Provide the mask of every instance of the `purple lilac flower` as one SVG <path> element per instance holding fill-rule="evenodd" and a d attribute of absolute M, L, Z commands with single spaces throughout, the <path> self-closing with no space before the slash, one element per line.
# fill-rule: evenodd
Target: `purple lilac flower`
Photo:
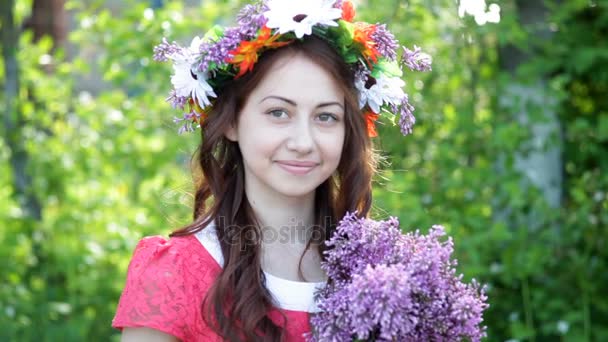
<path fill-rule="evenodd" d="M 164 37 L 161 43 L 154 47 L 154 51 L 153 60 L 161 62 L 167 61 L 170 55 L 177 53 L 183 50 L 183 48 L 175 42 L 169 43 Z"/>
<path fill-rule="evenodd" d="M 208 72 L 212 64 L 219 65 L 224 64 L 226 59 L 230 56 L 229 52 L 236 48 L 242 40 L 242 31 L 237 27 L 226 28 L 224 32 L 224 36 L 218 40 L 215 44 L 211 44 L 206 52 L 203 56 L 198 68 L 199 72 Z"/>
<path fill-rule="evenodd" d="M 389 266 L 381 265 L 374 267 L 368 265 L 362 274 L 355 275 L 352 282 L 346 287 L 344 297 L 349 298 L 360 298 L 360 300 L 351 303 L 349 316 L 351 316 L 351 330 L 358 339 L 367 339 L 377 332 L 376 340 L 383 340 L 392 341 L 394 336 L 404 336 L 416 327 L 417 319 L 415 314 L 416 308 L 410 288 L 408 271 L 402 263 Z"/>
<path fill-rule="evenodd" d="M 390 104 L 391 112 L 395 113 L 399 113 L 400 118 L 399 123 L 401 133 L 405 136 L 413 132 L 413 125 L 415 124 L 416 120 L 413 114 L 415 109 L 409 102 L 409 98 L 407 94 L 405 94 L 400 103 L 395 105 L 396 104 Z"/>
<path fill-rule="evenodd" d="M 215 43 L 213 43 L 206 41 L 202 41 L 199 47 L 199 53 L 202 55 L 206 54 L 206 51 L 210 49 L 210 47 Z"/>
<path fill-rule="evenodd" d="M 199 122 L 201 117 L 200 114 L 193 110 L 192 111 L 185 113 L 184 112 L 183 118 L 180 118 L 174 117 L 173 122 L 177 124 L 178 123 L 183 122 L 183 125 L 179 128 L 178 132 L 179 136 L 185 132 L 190 132 L 194 131 L 197 127 L 194 127 L 195 122 L 193 121 Z"/>
<path fill-rule="evenodd" d="M 473 341 L 478 341 L 485 336 L 485 327 L 478 327 L 482 320 L 482 314 L 487 306 L 484 290 L 479 288 L 475 281 L 469 286 L 461 282 L 462 275 L 457 276 L 455 268 L 458 261 L 450 259 L 454 250 L 453 241 L 450 237 L 445 241 L 440 241 L 446 234 L 443 227 L 437 225 L 432 227 L 427 235 L 421 235 L 418 231 L 404 235 L 399 243 L 403 261 L 409 270 L 411 289 L 417 299 L 419 323 L 416 329 L 403 337 L 408 340 L 432 340 L 459 341 L 466 337 Z"/>
<path fill-rule="evenodd" d="M 356 213 L 345 215 L 336 230 L 334 237 L 326 243 L 332 249 L 331 253 L 328 253 L 326 263 L 322 267 L 329 277 L 335 280 L 341 280 L 346 281 L 350 280 L 350 275 L 354 273 L 358 273 L 364 269 L 367 264 L 373 264 L 390 263 L 396 261 L 391 258 L 395 255 L 394 248 L 396 248 L 395 242 L 400 233 L 397 219 L 393 218 L 386 221 L 376 221 L 357 218 Z M 367 229 L 360 229 L 363 225 Z"/>
<path fill-rule="evenodd" d="M 340 223 L 335 235 L 329 241 L 333 247 L 326 251 L 327 261 L 322 264 L 331 280 L 317 295 L 321 312 L 311 317 L 312 333 L 305 336 L 312 341 L 351 341 L 355 338 L 380 341 L 460 341 L 465 340 L 478 341 L 486 335 L 485 327 L 480 327 L 483 312 L 487 307 L 485 292 L 473 279 L 472 284 L 462 284 L 462 275 L 456 275 L 456 260 L 450 259 L 454 249 L 452 238 L 442 241 L 446 234 L 442 226 L 433 226 L 427 235 L 422 235 L 419 231 L 401 235 L 396 218 L 380 222 L 366 219 L 358 219 L 352 214 L 347 214 Z M 378 230 L 385 227 L 389 232 L 384 234 Z M 367 245 L 360 243 L 368 238 Z"/>
<path fill-rule="evenodd" d="M 487 299 L 484 288 L 473 279 L 471 284 L 456 283 L 454 285 L 457 289 L 456 295 L 453 296 L 453 304 L 451 310 L 451 315 L 456 322 L 451 328 L 451 333 L 455 335 L 469 336 L 473 336 L 472 339 L 479 340 L 486 335 L 486 327 L 478 328 L 483 321 L 483 312 L 489 305 L 485 303 Z M 481 298 L 483 305 L 478 304 Z"/>
<path fill-rule="evenodd" d="M 392 33 L 388 31 L 385 24 L 381 24 L 377 23 L 375 32 L 371 36 L 372 40 L 375 42 L 377 50 L 386 58 L 392 61 L 396 59 L 397 55 L 396 51 L 398 47 L 398 43 Z"/>
<path fill-rule="evenodd" d="M 242 41 L 250 40 L 254 38 L 261 27 L 265 26 L 267 19 L 263 16 L 263 11 L 266 7 L 265 1 L 260 3 L 247 5 L 237 14 L 237 19 L 239 26 L 227 28 L 224 32 L 222 37 L 216 42 L 208 43 L 204 43 L 201 47 L 202 58 L 197 69 L 202 72 L 207 72 L 213 65 L 217 66 L 225 64 L 227 59 L 231 57 L 230 51 L 235 50 Z"/>
<path fill-rule="evenodd" d="M 406 47 L 403 47 L 403 54 L 401 58 L 401 63 L 409 68 L 413 71 L 430 71 L 432 62 L 431 56 L 421 51 L 420 47 L 414 45 L 414 51 L 410 50 Z"/>
<path fill-rule="evenodd" d="M 185 97 L 177 96 L 176 91 L 172 90 L 169 95 L 170 96 L 166 98 L 166 102 L 170 103 L 172 107 L 172 108 L 176 109 L 178 108 L 183 110 L 185 106 L 188 102 L 189 101 L 189 97 Z"/>
<path fill-rule="evenodd" d="M 247 24 L 251 21 L 253 17 L 258 15 L 259 13 L 260 15 L 260 4 L 258 3 L 256 4 L 248 4 L 243 7 L 239 12 L 237 15 L 237 22 L 240 24 Z"/>
<path fill-rule="evenodd" d="M 260 23 L 263 22 L 254 20 L 247 25 L 227 28 L 224 32 L 223 37 L 213 44 L 205 46 L 206 50 L 203 54 L 198 70 L 202 72 L 208 72 L 212 65 L 223 65 L 227 59 L 231 57 L 230 51 L 231 51 L 237 48 L 241 41 L 245 40 L 249 40 L 253 39 L 261 27 Z"/>
<path fill-rule="evenodd" d="M 266 3 L 258 3 L 256 4 L 248 4 L 238 13 L 237 17 L 237 21 L 240 27 L 244 28 L 244 32 L 248 32 L 252 37 L 260 28 L 266 24 L 267 20 L 263 13 L 267 7 Z"/>

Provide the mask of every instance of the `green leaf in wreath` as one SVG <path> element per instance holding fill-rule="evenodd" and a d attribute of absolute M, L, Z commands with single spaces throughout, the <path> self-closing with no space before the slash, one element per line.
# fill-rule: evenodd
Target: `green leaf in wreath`
<path fill-rule="evenodd" d="M 214 25 L 211 29 L 208 30 L 202 38 L 203 42 L 215 42 L 222 38 L 224 33 L 224 29 L 222 26 L 218 25 Z"/>
<path fill-rule="evenodd" d="M 388 77 L 402 77 L 403 73 L 397 61 L 390 61 L 386 59 L 382 58 L 378 62 L 374 67 L 372 71 L 372 76 L 377 78 L 382 74 Z"/>

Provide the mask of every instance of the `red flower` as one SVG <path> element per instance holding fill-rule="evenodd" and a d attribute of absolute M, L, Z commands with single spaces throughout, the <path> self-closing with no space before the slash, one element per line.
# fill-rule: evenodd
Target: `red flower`
<path fill-rule="evenodd" d="M 278 34 L 271 36 L 271 29 L 265 26 L 261 28 L 257 38 L 251 41 L 242 41 L 236 49 L 229 52 L 234 57 L 226 59 L 226 62 L 236 65 L 239 71 L 235 78 L 239 78 L 240 77 L 252 69 L 258 59 L 258 54 L 262 48 L 277 48 L 289 44 L 291 41 L 281 42 L 274 42 L 281 36 Z"/>
<path fill-rule="evenodd" d="M 361 47 L 363 56 L 366 60 L 371 70 L 372 63 L 377 63 L 378 58 L 380 54 L 376 48 L 376 45 L 371 36 L 375 33 L 376 29 L 375 25 L 362 22 L 355 23 L 353 40 L 358 43 Z"/>
<path fill-rule="evenodd" d="M 374 137 L 378 136 L 377 131 L 375 125 L 375 120 L 376 122 L 380 114 L 377 114 L 370 110 L 367 110 L 364 115 L 366 120 L 367 130 L 369 138 L 370 137 Z"/>
<path fill-rule="evenodd" d="M 351 1 L 347 0 L 346 0 L 342 2 L 342 15 L 341 19 L 346 21 L 348 22 L 352 22 L 356 14 L 354 6 Z"/>

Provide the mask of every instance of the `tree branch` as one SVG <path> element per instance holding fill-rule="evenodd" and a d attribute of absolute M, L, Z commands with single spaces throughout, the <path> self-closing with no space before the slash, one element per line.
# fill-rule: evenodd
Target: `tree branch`
<path fill-rule="evenodd" d="M 19 79 L 19 65 L 16 57 L 19 41 L 19 32 L 14 21 L 14 0 L 5 0 L 0 2 L 1 46 L 5 71 L 5 94 L 6 111 L 4 115 L 4 137 L 11 152 L 10 157 L 10 162 L 13 173 L 13 185 L 14 191 L 13 195 L 21 206 L 26 217 L 36 220 L 41 220 L 41 206 L 32 187 L 31 176 L 26 172 L 29 161 L 29 156 L 22 142 L 21 127 L 17 124 L 23 120 L 18 103 L 20 86 Z"/>

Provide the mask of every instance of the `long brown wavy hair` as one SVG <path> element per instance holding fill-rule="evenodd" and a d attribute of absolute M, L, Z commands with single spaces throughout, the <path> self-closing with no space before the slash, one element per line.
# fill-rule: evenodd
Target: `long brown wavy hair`
<path fill-rule="evenodd" d="M 354 83 L 354 73 L 332 47 L 320 38 L 311 36 L 281 48 L 267 51 L 262 55 L 253 70 L 240 78 L 230 81 L 221 89 L 211 111 L 201 125 L 202 141 L 192 159 L 195 187 L 193 223 L 174 232 L 170 236 L 183 236 L 193 234 L 203 229 L 214 220 L 225 263 L 222 270 L 205 297 L 201 308 L 205 322 L 221 337 L 229 341 L 282 341 L 285 327 L 275 325 L 266 314 L 274 307 L 271 295 L 264 285 L 265 281 L 261 266 L 261 247 L 259 243 L 251 243 L 251 236 L 261 236 L 260 228 L 246 196 L 243 160 L 238 144 L 227 139 L 224 134 L 231 125 L 236 125 L 238 117 L 249 95 L 271 69 L 276 60 L 287 54 L 300 54 L 309 58 L 329 73 L 339 84 L 345 95 L 345 136 L 341 159 L 335 173 L 315 190 L 315 220 L 314 233 L 307 243 L 307 251 L 314 239 L 321 258 L 326 247 L 322 242 L 330 238 L 338 222 L 347 211 L 358 211 L 358 216 L 367 217 L 372 201 L 372 177 L 376 171 L 379 158 L 367 133 L 366 121 L 358 106 L 357 92 Z M 304 252 L 300 258 L 298 273 L 302 276 L 301 264 Z"/>

